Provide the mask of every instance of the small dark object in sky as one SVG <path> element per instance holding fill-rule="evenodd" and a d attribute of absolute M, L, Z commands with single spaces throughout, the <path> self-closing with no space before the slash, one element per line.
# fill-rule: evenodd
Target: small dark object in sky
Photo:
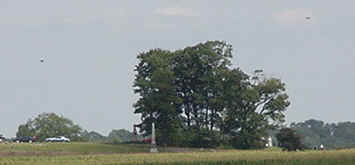
<path fill-rule="evenodd" d="M 40 58 L 40 62 L 43 63 L 44 61 L 43 57 L 41 60 Z"/>
<path fill-rule="evenodd" d="M 307 20 L 308 18 L 308 20 L 312 18 L 310 17 L 306 17 Z"/>

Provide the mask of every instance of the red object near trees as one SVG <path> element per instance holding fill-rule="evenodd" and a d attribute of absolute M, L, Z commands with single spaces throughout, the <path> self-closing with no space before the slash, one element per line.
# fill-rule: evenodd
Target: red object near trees
<path fill-rule="evenodd" d="M 144 138 L 144 143 L 151 144 L 152 142 L 152 138 L 146 138 L 145 140 Z"/>

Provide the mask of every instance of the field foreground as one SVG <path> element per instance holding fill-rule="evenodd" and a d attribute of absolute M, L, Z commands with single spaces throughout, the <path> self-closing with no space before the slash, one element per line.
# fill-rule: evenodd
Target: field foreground
<path fill-rule="evenodd" d="M 105 153 L 87 154 L 64 154 L 60 155 L 40 153 L 32 155 L 0 155 L 0 165 L 113 165 L 128 164 L 132 165 L 145 164 L 154 164 L 193 165 L 274 165 L 353 165 L 355 162 L 355 149 L 349 150 L 327 151 L 288 152 L 272 151 L 240 151 L 234 150 L 211 152 L 195 152 L 173 153 L 160 153 L 156 154 L 146 153 L 133 153 L 133 154 L 113 152 L 110 154 Z M 3 146 L 0 146 L 0 152 L 5 152 Z M 121 146 L 117 146 L 118 149 Z"/>

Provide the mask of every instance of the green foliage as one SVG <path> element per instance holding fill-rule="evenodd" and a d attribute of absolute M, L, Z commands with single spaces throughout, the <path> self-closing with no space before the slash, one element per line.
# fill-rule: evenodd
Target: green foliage
<path fill-rule="evenodd" d="M 114 128 L 108 135 L 108 136 L 101 135 L 100 133 L 93 131 L 89 132 L 85 131 L 82 133 L 82 137 L 88 141 L 91 142 L 95 142 L 112 144 L 129 143 L 127 142 L 131 143 L 142 140 L 142 137 L 138 135 L 135 135 L 131 132 L 127 130 L 123 129 L 115 130 Z"/>
<path fill-rule="evenodd" d="M 301 136 L 296 133 L 296 131 L 290 128 L 282 128 L 278 134 L 276 136 L 279 143 L 279 147 L 283 148 L 285 150 L 291 151 L 302 150 L 304 149 L 304 145 L 303 145 L 301 140 Z"/>
<path fill-rule="evenodd" d="M 136 78 L 134 83 L 135 93 L 139 94 L 140 98 L 134 105 L 136 114 L 140 114 L 142 122 L 139 124 L 140 130 L 143 135 L 150 135 L 152 121 L 156 123 L 158 144 L 165 145 L 179 145 L 185 143 L 198 146 L 200 145 L 211 146 L 209 142 L 197 144 L 205 139 L 219 139 L 212 142 L 217 144 L 220 142 L 225 143 L 224 137 L 229 137 L 234 136 L 243 137 L 243 146 L 235 146 L 239 148 L 257 148 L 263 145 L 262 137 L 267 136 L 267 130 L 277 126 L 284 121 L 284 113 L 289 105 L 288 97 L 285 91 L 285 84 L 278 79 L 274 78 L 265 78 L 261 70 L 257 70 L 253 76 L 248 75 L 239 69 L 235 69 L 231 67 L 232 52 L 232 46 L 225 42 L 217 41 L 210 41 L 172 52 L 167 50 L 155 49 L 141 53 L 137 57 L 139 62 L 135 69 L 137 73 Z M 219 130 L 217 135 L 213 132 Z M 187 138 L 180 137 L 181 134 Z"/>
<path fill-rule="evenodd" d="M 182 146 L 188 147 L 205 148 L 215 148 L 221 144 L 219 132 L 215 131 L 211 131 L 207 129 L 203 129 L 199 131 L 195 130 L 195 132 L 191 131 L 190 131 L 183 133 L 184 137 L 184 143 Z"/>
<path fill-rule="evenodd" d="M 16 134 L 17 137 L 28 136 L 37 136 L 38 140 L 42 141 L 46 138 L 50 137 L 65 136 L 69 138 L 73 141 L 81 141 L 83 140 L 82 136 L 83 132 L 81 127 L 75 124 L 69 119 L 59 116 L 54 113 L 42 113 L 37 116 L 37 117 L 33 119 L 29 119 L 26 123 L 21 125 L 18 127 L 18 131 Z"/>
<path fill-rule="evenodd" d="M 317 147 L 322 144 L 327 148 L 348 148 L 355 147 L 355 123 L 353 122 L 328 123 L 319 120 L 311 119 L 306 121 L 297 123 L 292 123 L 290 128 L 296 129 L 297 133 L 303 136 L 303 141 L 305 145 L 309 148 Z"/>
<path fill-rule="evenodd" d="M 141 130 L 143 130 L 146 135 L 150 134 L 151 126 L 153 120 L 157 121 L 156 126 L 159 131 L 157 134 L 160 144 L 174 144 L 173 138 L 177 133 L 179 126 L 178 127 L 179 122 L 178 113 L 175 109 L 175 104 L 178 104 L 180 100 L 175 96 L 175 88 L 173 84 L 174 76 L 170 66 L 172 54 L 168 51 L 158 50 L 152 50 L 146 53 L 143 53 L 138 56 L 140 62 L 136 68 L 137 73 L 135 84 L 135 92 L 140 93 L 141 97 L 135 105 L 136 110 L 135 113 L 140 113 L 143 122 L 140 124 Z"/>
<path fill-rule="evenodd" d="M 249 134 L 251 135 L 245 134 L 240 134 L 242 135 L 233 136 L 235 137 L 231 138 L 229 142 L 230 142 L 231 146 L 238 149 L 260 149 L 265 148 L 266 141 L 261 137 L 263 136 L 258 136 L 254 134 Z"/>
<path fill-rule="evenodd" d="M 340 146 L 337 148 L 346 148 L 355 147 L 355 123 L 353 122 L 341 122 L 336 125 L 334 131 L 332 135 L 332 137 L 335 137 L 335 141 L 338 146 Z"/>
<path fill-rule="evenodd" d="M 84 137 L 88 140 L 86 141 L 93 142 L 105 142 L 107 141 L 107 137 L 100 134 L 100 133 L 93 131 L 90 132 L 84 131 L 83 136 Z"/>
<path fill-rule="evenodd" d="M 114 144 L 120 144 L 121 142 L 121 140 L 119 138 L 115 138 L 109 141 L 111 142 L 109 143 Z"/>
<path fill-rule="evenodd" d="M 123 129 L 118 129 L 120 130 L 112 130 L 109 134 L 107 138 L 110 141 L 114 141 L 119 142 L 117 141 L 124 142 L 134 141 L 138 140 L 136 139 L 137 137 L 132 133 L 128 131 Z"/>

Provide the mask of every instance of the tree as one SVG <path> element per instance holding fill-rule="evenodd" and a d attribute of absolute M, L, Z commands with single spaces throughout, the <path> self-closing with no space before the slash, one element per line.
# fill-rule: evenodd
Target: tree
<path fill-rule="evenodd" d="M 333 133 L 331 134 L 333 138 L 334 136 L 335 138 L 335 146 L 333 147 L 340 148 L 350 148 L 355 147 L 355 123 L 353 122 L 339 122 L 341 123 L 337 123 Z"/>
<path fill-rule="evenodd" d="M 254 76 L 250 76 L 238 69 L 235 69 L 225 72 L 223 79 L 224 88 L 222 100 L 223 100 L 225 109 L 223 112 L 222 118 L 220 123 L 220 127 L 224 135 L 228 135 L 234 137 L 232 140 L 235 147 L 240 149 L 261 148 L 265 147 L 265 141 L 263 140 L 268 134 L 268 130 L 276 128 L 282 123 L 284 122 L 285 115 L 284 114 L 290 104 L 288 100 L 288 96 L 286 93 L 285 84 L 280 79 L 272 78 L 267 78 L 263 75 L 261 70 L 256 70 Z"/>
<path fill-rule="evenodd" d="M 107 137 L 102 135 L 99 133 L 94 131 L 88 132 L 89 131 L 84 131 L 82 136 L 84 137 L 82 138 L 86 138 L 84 139 L 90 142 L 105 142 L 107 141 Z"/>
<path fill-rule="evenodd" d="M 135 141 L 136 139 L 136 135 L 135 135 L 131 132 L 127 131 L 129 130 L 122 129 L 118 129 L 120 130 L 112 130 L 109 134 L 107 138 L 110 141 L 114 141 L 115 139 L 119 139 L 119 141 L 124 142 Z"/>
<path fill-rule="evenodd" d="M 176 108 L 176 104 L 180 101 L 177 97 L 175 87 L 173 83 L 175 79 L 174 74 L 171 70 L 171 60 L 172 54 L 168 51 L 158 49 L 152 50 L 146 53 L 141 53 L 137 58 L 141 61 L 136 68 L 137 75 L 134 86 L 135 88 L 135 93 L 139 93 L 141 97 L 134 106 L 136 108 L 135 113 L 141 114 L 142 123 L 139 125 L 141 129 L 140 129 L 145 135 L 149 135 L 151 132 L 151 128 L 152 122 L 155 122 L 157 129 L 157 138 L 159 143 L 169 145 L 176 144 L 173 139 L 178 135 L 179 123 L 179 112 Z"/>
<path fill-rule="evenodd" d="M 291 128 L 295 130 L 296 130 L 297 133 L 302 135 L 303 137 L 303 142 L 308 148 L 312 148 L 318 146 L 322 144 L 327 146 L 328 147 L 333 147 L 337 144 L 335 135 L 334 137 L 333 135 L 336 128 L 336 124 L 327 124 L 320 120 L 311 119 L 303 122 L 295 123 L 291 123 Z"/>
<path fill-rule="evenodd" d="M 291 128 L 297 131 L 297 133 L 303 136 L 303 142 L 308 148 L 312 148 L 318 146 L 322 144 L 328 148 L 350 148 L 355 146 L 355 123 L 353 122 L 326 123 L 320 120 L 311 119 L 303 122 L 293 123 L 291 124 Z"/>
<path fill-rule="evenodd" d="M 296 133 L 296 131 L 290 128 L 282 128 L 278 134 L 276 136 L 279 143 L 279 146 L 285 150 L 291 151 L 302 150 L 304 149 L 304 146 L 301 141 L 301 136 Z"/>
<path fill-rule="evenodd" d="M 42 142 L 45 138 L 52 137 L 61 136 L 65 136 L 69 138 L 74 141 L 79 140 L 83 140 L 81 139 L 83 131 L 81 127 L 73 123 L 73 121 L 62 116 L 59 116 L 54 113 L 42 113 L 37 116 L 37 117 L 33 119 L 29 119 L 26 123 L 21 125 L 18 127 L 18 131 L 16 134 L 17 137 L 26 136 L 37 136 L 38 140 Z"/>
<path fill-rule="evenodd" d="M 209 42 L 202 43 L 174 52 L 173 63 L 173 71 L 177 80 L 173 81 L 176 88 L 176 95 L 182 100 L 176 106 L 180 115 L 183 134 L 188 136 L 184 138 L 187 139 L 185 143 L 195 146 L 206 145 L 206 147 L 216 143 L 211 137 L 215 137 L 214 129 L 218 129 L 218 122 L 220 118 L 220 115 L 224 108 L 220 97 L 224 95 L 221 89 L 221 78 L 220 74 L 229 69 L 231 65 L 232 51 L 232 46 L 224 42 L 218 41 L 207 41 Z M 200 143 L 203 139 L 204 136 L 206 141 L 206 139 L 211 139 L 212 141 L 205 143 Z M 210 137 L 206 138 L 208 134 Z"/>
<path fill-rule="evenodd" d="M 175 84 L 178 97 L 183 101 L 177 107 L 183 112 L 182 115 L 184 124 L 188 130 L 195 129 L 196 132 L 200 132 L 200 130 L 207 128 L 213 130 L 216 126 L 219 114 L 218 113 L 223 110 L 223 107 L 219 106 L 217 100 L 219 96 L 223 95 L 219 89 L 220 85 L 219 73 L 221 73 L 225 70 L 228 70 L 228 67 L 231 66 L 232 50 L 232 46 L 224 42 L 218 41 L 209 41 L 207 42 L 198 44 L 194 46 L 188 47 L 182 50 L 176 51 L 173 60 L 173 70 L 176 76 Z"/>
<path fill-rule="evenodd" d="M 208 143 L 200 143 L 203 138 L 212 140 L 208 144 L 214 144 L 218 143 L 219 139 L 214 137 L 222 136 L 223 142 L 226 137 L 240 137 L 239 141 L 241 141 L 239 148 L 251 148 L 254 144 L 258 144 L 262 141 L 262 137 L 266 135 L 266 130 L 270 128 L 278 125 L 284 121 L 284 113 L 289 105 L 288 96 L 285 91 L 285 84 L 279 79 L 261 77 L 262 71 L 258 70 L 254 76 L 249 76 L 238 68 L 234 70 L 231 66 L 232 52 L 232 46 L 226 42 L 216 41 L 208 41 L 173 52 L 159 49 L 154 49 L 147 52 L 140 53 L 138 56 L 139 63 L 134 70 L 137 72 L 134 85 L 135 93 L 139 94 L 140 98 L 134 105 L 136 114 L 140 114 L 142 121 L 139 125 L 141 132 L 146 135 L 150 135 L 151 125 L 153 121 L 157 126 L 157 135 L 158 143 L 170 145 L 179 144 L 182 140 L 184 144 L 190 144 L 196 146 L 202 145 Z M 178 136 L 183 135 L 183 140 Z"/>

